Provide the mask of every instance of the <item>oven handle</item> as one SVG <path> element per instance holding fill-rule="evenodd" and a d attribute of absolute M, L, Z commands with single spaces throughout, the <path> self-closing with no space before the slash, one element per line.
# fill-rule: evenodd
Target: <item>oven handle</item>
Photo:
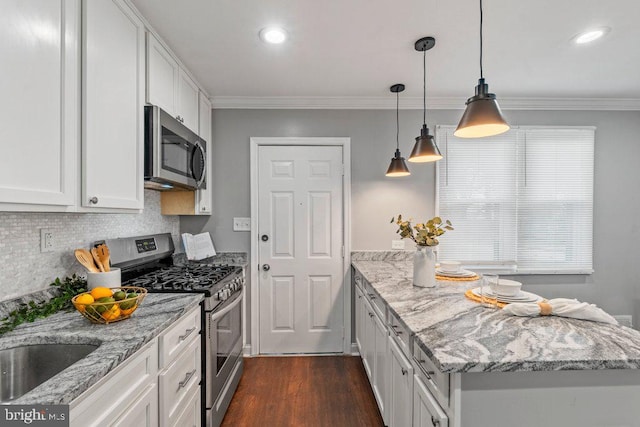
<path fill-rule="evenodd" d="M 243 294 L 239 293 L 239 297 L 229 305 L 221 310 L 220 311 L 216 311 L 211 314 L 211 321 L 216 321 L 225 315 L 236 307 L 242 300 L 242 295 Z"/>

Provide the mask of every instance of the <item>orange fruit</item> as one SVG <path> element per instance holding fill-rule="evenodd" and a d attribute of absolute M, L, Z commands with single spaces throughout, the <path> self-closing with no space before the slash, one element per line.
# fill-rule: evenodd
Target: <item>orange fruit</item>
<path fill-rule="evenodd" d="M 111 309 L 107 310 L 101 315 L 103 319 L 104 319 L 108 321 L 114 320 L 119 318 L 121 314 L 121 312 L 120 308 L 116 305 L 114 305 Z"/>
<path fill-rule="evenodd" d="M 87 293 L 83 293 L 78 296 L 75 300 L 75 305 L 77 309 L 81 312 L 85 312 L 86 305 L 90 305 L 94 302 L 94 298 L 89 294 Z"/>
<path fill-rule="evenodd" d="M 136 307 L 134 305 L 134 307 L 127 309 L 121 309 L 121 315 L 123 316 L 130 315 L 134 310 L 135 312 Z"/>
<path fill-rule="evenodd" d="M 110 288 L 102 287 L 97 287 L 90 291 L 91 296 L 96 300 L 100 298 L 106 297 L 110 297 L 114 294 Z"/>

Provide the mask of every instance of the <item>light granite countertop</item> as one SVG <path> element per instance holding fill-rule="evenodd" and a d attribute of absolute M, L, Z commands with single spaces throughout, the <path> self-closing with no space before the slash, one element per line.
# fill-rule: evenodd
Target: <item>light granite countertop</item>
<path fill-rule="evenodd" d="M 145 298 L 141 305 L 129 319 L 107 325 L 93 324 L 77 312 L 61 312 L 50 317 L 25 324 L 0 337 L 0 350 L 23 345 L 67 343 L 65 344 L 99 344 L 98 348 L 87 356 L 9 404 L 67 404 L 73 400 L 172 324 L 183 315 L 198 305 L 203 298 L 201 294 L 165 294 L 149 293 Z"/>
<path fill-rule="evenodd" d="M 538 317 L 516 317 L 508 315 L 495 308 L 487 308 L 467 299 L 463 294 L 467 289 L 477 286 L 478 282 L 439 282 L 436 288 L 418 288 L 411 285 L 413 267 L 412 262 L 391 253 L 381 253 L 377 260 L 363 260 L 366 256 L 353 256 L 352 264 L 372 286 L 375 291 L 413 334 L 415 345 L 419 345 L 442 372 L 495 372 L 614 369 L 640 369 L 640 332 L 627 327 L 552 316 Z"/>

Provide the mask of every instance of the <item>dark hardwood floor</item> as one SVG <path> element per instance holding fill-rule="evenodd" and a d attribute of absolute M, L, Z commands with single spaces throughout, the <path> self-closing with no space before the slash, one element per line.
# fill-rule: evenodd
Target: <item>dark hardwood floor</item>
<path fill-rule="evenodd" d="M 330 426 L 340 427 L 363 426 L 369 427 L 384 426 L 360 358 L 352 356 L 310 356 L 308 357 L 264 357 L 246 358 L 243 375 L 222 424 L 223 427 L 252 426 L 268 427 L 293 426 L 299 427 Z"/>

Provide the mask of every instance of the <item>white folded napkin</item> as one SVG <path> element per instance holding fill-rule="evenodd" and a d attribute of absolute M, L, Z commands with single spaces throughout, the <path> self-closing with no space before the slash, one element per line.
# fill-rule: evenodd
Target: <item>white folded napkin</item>
<path fill-rule="evenodd" d="M 515 303 L 509 304 L 503 308 L 503 312 L 511 315 L 520 316 L 554 315 L 564 317 L 600 322 L 617 325 L 617 320 L 594 304 L 590 304 L 585 302 L 580 302 L 574 299 L 558 298 L 543 302 L 535 303 Z"/>

